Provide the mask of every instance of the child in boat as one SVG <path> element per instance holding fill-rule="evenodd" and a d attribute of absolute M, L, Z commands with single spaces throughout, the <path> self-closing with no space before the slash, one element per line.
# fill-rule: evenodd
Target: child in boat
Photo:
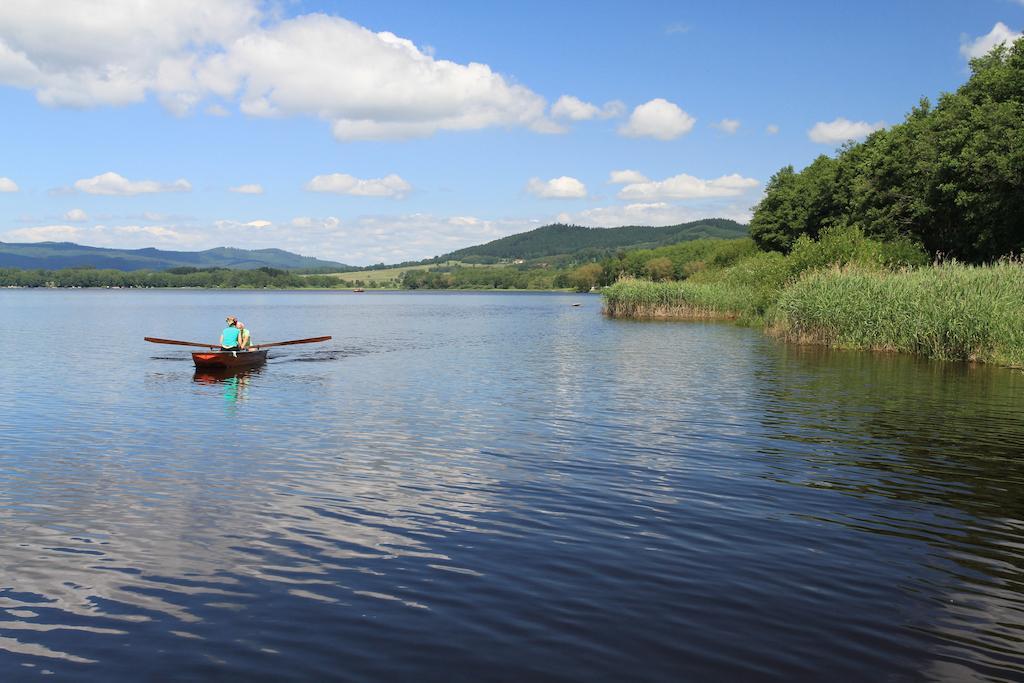
<path fill-rule="evenodd" d="M 250 332 L 241 321 L 236 321 L 236 326 L 239 331 L 240 338 L 239 339 L 239 345 L 242 350 L 249 350 L 251 346 L 251 336 Z"/>
<path fill-rule="evenodd" d="M 227 316 L 226 321 L 227 325 L 221 334 L 220 340 L 220 344 L 223 350 L 230 351 L 235 351 L 240 350 L 239 340 L 240 332 L 237 326 L 237 319 L 233 316 Z"/>

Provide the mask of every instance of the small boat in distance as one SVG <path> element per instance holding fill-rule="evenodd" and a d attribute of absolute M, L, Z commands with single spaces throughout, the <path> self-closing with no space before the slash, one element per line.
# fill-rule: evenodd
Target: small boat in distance
<path fill-rule="evenodd" d="M 239 351 L 225 351 L 219 345 L 148 337 L 143 340 L 153 343 L 199 347 L 210 350 L 202 352 L 192 352 L 192 358 L 197 368 L 223 369 L 254 366 L 264 363 L 267 358 L 266 348 L 280 346 L 322 342 L 332 339 L 331 335 L 311 338 L 276 342 L 255 345 L 250 349 Z"/>
<path fill-rule="evenodd" d="M 365 292 L 365 289 L 363 288 L 354 288 L 352 291 L 355 293 L 360 293 Z"/>

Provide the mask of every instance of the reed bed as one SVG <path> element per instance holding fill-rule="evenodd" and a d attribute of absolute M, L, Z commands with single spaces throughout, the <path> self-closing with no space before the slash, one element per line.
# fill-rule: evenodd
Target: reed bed
<path fill-rule="evenodd" d="M 761 326 L 774 335 L 785 340 L 844 348 L 909 352 L 937 359 L 976 361 L 1024 368 L 1024 261 L 1008 259 L 986 267 L 954 263 L 923 265 L 924 256 L 907 245 L 876 242 L 846 228 L 825 233 L 820 241 L 803 240 L 790 254 L 760 253 L 741 259 L 726 268 L 706 268 L 681 281 L 622 280 L 605 290 L 605 313 L 615 318 L 694 320 L 723 319 Z"/>
<path fill-rule="evenodd" d="M 1017 261 L 1006 261 L 990 266 L 970 266 L 952 263 L 896 272 L 873 269 L 855 265 L 810 271 L 780 293 L 768 331 L 785 340 L 847 348 L 886 350 L 909 352 L 937 359 L 979 361 L 1024 368 L 1024 265 Z"/>
<path fill-rule="evenodd" d="M 655 282 L 643 280 L 623 279 L 604 290 L 605 305 L 604 310 L 607 316 L 615 318 L 688 320 L 735 319 L 740 315 L 735 309 L 737 292 L 717 283 L 705 284 L 686 281 L 668 282 Z"/>

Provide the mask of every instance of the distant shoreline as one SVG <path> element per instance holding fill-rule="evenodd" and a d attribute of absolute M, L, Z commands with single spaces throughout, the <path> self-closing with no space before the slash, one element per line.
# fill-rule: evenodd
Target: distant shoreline
<path fill-rule="evenodd" d="M 167 287 L 100 287 L 66 286 L 43 287 L 4 285 L 0 289 L 17 290 L 60 291 L 76 290 L 95 291 L 164 291 L 261 292 L 281 291 L 296 292 L 345 292 L 354 294 L 387 292 L 402 293 L 428 292 L 432 293 L 445 292 L 456 293 L 460 292 L 473 293 L 542 293 L 595 294 L 591 292 L 580 293 L 570 288 L 552 289 L 481 288 L 442 288 L 434 289 L 424 288 L 410 289 L 379 287 L 364 287 L 362 292 L 357 292 L 351 287 L 200 287 L 193 286 Z"/>

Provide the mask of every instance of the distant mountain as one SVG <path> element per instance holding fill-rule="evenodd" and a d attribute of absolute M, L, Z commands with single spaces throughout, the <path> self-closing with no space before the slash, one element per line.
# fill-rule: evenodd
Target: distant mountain
<path fill-rule="evenodd" d="M 484 262 L 511 259 L 529 260 L 565 256 L 580 258 L 597 258 L 618 250 L 654 247 L 702 238 L 718 238 L 729 239 L 748 236 L 748 226 L 728 219 L 712 218 L 666 227 L 630 226 L 611 228 L 593 228 L 571 225 L 555 224 L 492 241 L 482 245 L 461 249 L 439 257 L 438 261 L 456 260 L 467 262 Z"/>
<path fill-rule="evenodd" d="M 147 269 L 159 271 L 177 267 L 211 268 L 218 267 L 247 270 L 262 267 L 269 267 L 287 270 L 311 269 L 324 270 L 347 270 L 349 265 L 299 255 L 278 249 L 250 250 L 222 247 L 196 252 L 168 251 L 151 248 L 131 250 L 102 248 L 79 245 L 67 242 L 17 243 L 0 243 L 0 267 L 55 270 L 65 268 L 89 266 L 101 269 L 114 269 L 126 271 Z"/>

